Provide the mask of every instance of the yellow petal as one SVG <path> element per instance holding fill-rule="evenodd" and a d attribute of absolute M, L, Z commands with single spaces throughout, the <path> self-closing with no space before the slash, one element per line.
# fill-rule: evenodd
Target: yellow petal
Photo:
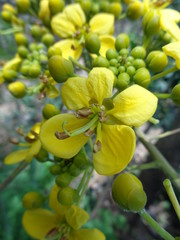
<path fill-rule="evenodd" d="M 41 146 L 41 144 L 40 140 L 38 140 L 36 141 L 31 144 L 31 147 L 30 147 L 25 159 L 27 162 L 30 162 L 35 155 L 37 155 L 40 150 Z"/>
<path fill-rule="evenodd" d="M 56 227 L 56 224 L 57 218 L 54 214 L 49 211 L 45 209 L 34 209 L 36 210 L 31 210 L 25 211 L 24 215 L 22 220 L 23 226 L 28 234 L 32 237 L 36 239 L 41 239 L 45 238 L 45 237 L 49 231 L 55 227 Z"/>
<path fill-rule="evenodd" d="M 71 4 L 66 7 L 63 12 L 66 14 L 68 20 L 70 20 L 74 25 L 78 27 L 82 27 L 83 25 L 86 21 L 85 15 L 80 5 L 81 4 L 76 3 L 75 4 Z"/>
<path fill-rule="evenodd" d="M 68 58 L 71 57 L 77 60 L 78 59 L 79 59 L 82 53 L 83 48 L 82 45 L 79 45 L 77 40 L 69 39 L 65 40 L 63 40 L 58 42 L 53 46 L 56 47 L 57 47 L 61 49 L 62 53 L 62 57 L 66 59 L 70 59 Z"/>
<path fill-rule="evenodd" d="M 100 14 L 96 14 L 93 18 L 92 17 L 89 23 L 90 27 L 90 31 L 98 34 L 101 35 L 111 34 L 112 35 L 114 31 L 114 15 L 106 13 L 98 13 Z"/>
<path fill-rule="evenodd" d="M 69 20 L 68 19 L 65 13 L 58 13 L 60 14 L 56 14 L 52 19 L 51 22 L 51 26 L 54 33 L 58 36 L 63 38 L 67 38 L 70 37 L 75 33 L 76 29 L 73 23 Z"/>
<path fill-rule="evenodd" d="M 29 151 L 29 147 L 28 149 L 25 149 L 12 152 L 6 156 L 5 161 L 4 159 L 4 164 L 10 165 L 11 164 L 15 164 L 24 160 L 25 160 L 26 157 Z"/>
<path fill-rule="evenodd" d="M 104 240 L 106 239 L 103 233 L 99 231 L 99 230 L 95 228 L 96 229 L 80 229 L 76 231 L 73 231 L 70 235 L 68 239 L 69 240 Z"/>
<path fill-rule="evenodd" d="M 112 115 L 122 122 L 122 123 L 126 125 L 139 127 L 151 118 L 155 112 L 157 107 L 157 102 L 158 100 L 156 96 L 154 95 L 149 91 L 144 88 L 139 86 L 140 85 L 134 85 L 119 93 L 114 99 L 113 98 L 114 108 L 107 113 Z"/>
<path fill-rule="evenodd" d="M 40 139 L 44 148 L 54 155 L 61 158 L 65 158 L 68 159 L 76 155 L 80 150 L 84 144 L 88 141 L 88 137 L 87 137 L 83 134 L 82 134 L 72 137 L 67 138 L 63 140 L 60 140 L 56 138 L 55 133 L 56 131 L 61 132 L 63 132 L 62 125 L 64 122 L 68 122 L 65 125 L 66 129 L 70 131 L 78 129 L 85 125 L 89 120 L 87 119 L 78 119 L 72 114 L 60 114 L 53 117 L 48 120 L 42 125 L 40 135 Z"/>
<path fill-rule="evenodd" d="M 177 23 L 180 21 L 180 13 L 178 11 L 171 9 L 164 9 L 160 11 L 160 24 L 163 30 L 167 31 L 176 41 L 180 41 L 180 29 Z"/>
<path fill-rule="evenodd" d="M 102 35 L 104 36 L 100 36 L 101 46 L 100 51 L 100 55 L 104 57 L 106 56 L 106 51 L 111 48 L 114 49 L 115 47 L 115 38 L 113 36 L 109 35 Z"/>
<path fill-rule="evenodd" d="M 118 173 L 124 169 L 131 160 L 135 150 L 136 140 L 135 134 L 133 130 L 129 127 L 124 125 L 107 125 L 103 124 L 102 126 L 101 139 L 101 143 L 102 149 L 98 152 L 93 154 L 93 160 L 95 169 L 99 174 L 104 175 L 112 175 Z"/>
<path fill-rule="evenodd" d="M 62 203 L 61 205 L 57 199 L 57 195 L 60 189 L 56 184 L 55 184 L 52 189 L 49 197 L 49 205 L 50 207 L 58 217 L 58 220 L 61 221 L 65 218 L 65 214 L 67 210 L 70 207 L 68 206 L 63 206 Z"/>
<path fill-rule="evenodd" d="M 162 48 L 166 55 L 171 57 L 175 59 L 176 61 L 176 65 L 179 70 L 180 68 L 180 41 L 176 42 L 173 42 L 169 44 L 166 45 Z"/>
<path fill-rule="evenodd" d="M 100 105 L 102 105 L 103 99 L 106 98 L 111 97 L 113 88 L 114 80 L 114 75 L 111 70 L 110 70 L 106 68 L 93 68 L 90 72 L 88 77 L 87 80 L 87 86 L 89 93 L 89 95 L 91 99 L 96 101 Z"/>
<path fill-rule="evenodd" d="M 87 88 L 86 81 L 88 79 L 81 77 L 72 77 L 74 78 L 69 78 L 64 84 L 61 89 L 61 93 L 62 99 L 67 108 L 73 110 L 77 110 L 85 107 L 86 108 L 90 107 L 89 106 L 89 99 L 90 101 L 89 93 Z"/>
<path fill-rule="evenodd" d="M 59 91 L 55 86 L 51 85 L 50 85 L 46 87 L 46 96 L 49 98 L 55 98 L 59 96 Z"/>
<path fill-rule="evenodd" d="M 17 55 L 11 60 L 6 62 L 4 66 L 3 65 L 3 70 L 7 70 L 11 69 L 17 71 L 22 61 L 22 59 Z"/>

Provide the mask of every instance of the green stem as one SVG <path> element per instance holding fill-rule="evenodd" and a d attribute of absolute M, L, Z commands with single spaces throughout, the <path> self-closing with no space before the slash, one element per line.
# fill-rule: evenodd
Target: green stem
<path fill-rule="evenodd" d="M 90 166 L 88 166 L 85 170 L 83 176 L 79 185 L 77 189 L 77 190 L 79 194 L 83 186 L 89 171 Z"/>
<path fill-rule="evenodd" d="M 127 14 L 125 13 L 123 14 L 121 14 L 118 19 L 118 20 L 122 20 L 122 19 L 126 18 Z"/>
<path fill-rule="evenodd" d="M 164 180 L 163 184 L 165 188 L 171 202 L 173 206 L 179 220 L 180 220 L 180 206 L 179 204 L 173 188 L 170 180 L 169 179 L 165 179 L 167 180 Z"/>
<path fill-rule="evenodd" d="M 173 66 L 173 67 L 166 70 L 162 72 L 151 77 L 151 81 L 153 81 L 163 77 L 170 73 L 174 72 L 178 70 L 176 66 Z"/>
<path fill-rule="evenodd" d="M 156 163 L 173 182 L 177 189 L 180 191 L 180 177 L 173 167 L 171 166 L 167 160 L 156 147 L 156 146 L 149 142 L 146 136 L 140 131 L 141 130 L 136 128 L 135 130 L 137 135 L 139 139 L 147 149 Z"/>
<path fill-rule="evenodd" d="M 159 139 L 163 138 L 176 134 L 180 132 L 180 128 L 170 131 L 168 131 L 164 133 L 160 134 L 156 136 L 151 137 L 149 140 L 151 141 L 155 139 Z"/>
<path fill-rule="evenodd" d="M 143 40 L 143 47 L 146 49 L 151 39 L 151 37 L 147 37 L 145 36 Z"/>
<path fill-rule="evenodd" d="M 69 57 L 70 61 L 75 65 L 79 67 L 81 69 L 85 70 L 86 72 L 90 72 L 90 69 L 84 66 L 77 61 L 71 57 Z"/>
<path fill-rule="evenodd" d="M 146 211 L 145 209 L 144 209 L 140 211 L 139 214 L 148 224 L 152 229 L 164 239 L 167 240 L 175 240 L 175 238 L 171 235 L 156 222 Z"/>
<path fill-rule="evenodd" d="M 42 83 L 36 86 L 30 87 L 27 89 L 27 91 L 28 95 L 32 95 L 40 92 L 44 87 L 44 83 Z"/>
<path fill-rule="evenodd" d="M 155 169 L 160 168 L 156 165 L 158 164 L 154 162 L 149 162 L 151 163 L 147 163 L 139 165 L 140 164 L 136 165 L 132 165 L 126 168 L 127 171 L 132 171 L 137 169 L 140 170 L 142 170 Z"/>
<path fill-rule="evenodd" d="M 171 97 L 171 94 L 169 93 L 153 93 L 155 96 L 161 99 L 167 99 Z"/>
<path fill-rule="evenodd" d="M 0 35 L 6 35 L 11 34 L 22 31 L 22 28 L 13 28 L 9 29 L 3 30 L 0 31 Z"/>
<path fill-rule="evenodd" d="M 29 163 L 25 161 L 24 161 L 20 163 L 17 168 L 15 168 L 12 172 L 0 185 L 0 191 L 1 191 L 9 185 L 20 172 L 26 168 Z"/>
<path fill-rule="evenodd" d="M 159 123 L 159 120 L 155 118 L 151 117 L 149 120 L 149 122 L 150 122 L 155 125 Z"/>

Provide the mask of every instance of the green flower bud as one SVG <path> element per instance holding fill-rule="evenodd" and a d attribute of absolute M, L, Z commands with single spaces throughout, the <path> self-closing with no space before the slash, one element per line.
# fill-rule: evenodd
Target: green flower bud
<path fill-rule="evenodd" d="M 171 98 L 176 105 L 179 106 L 180 106 L 180 84 L 177 84 L 173 89 L 171 93 Z"/>
<path fill-rule="evenodd" d="M 88 33 L 85 40 L 85 46 L 87 50 L 91 53 L 93 53 L 98 54 L 101 46 L 101 43 L 99 38 L 97 34 L 95 33 Z"/>
<path fill-rule="evenodd" d="M 23 98 L 26 94 L 26 88 L 25 84 L 19 81 L 11 83 L 8 85 L 8 89 L 12 95 L 16 98 Z"/>
<path fill-rule="evenodd" d="M 100 7 L 103 13 L 104 12 L 108 12 L 110 3 L 108 2 L 110 1 L 101 1 L 100 3 Z"/>
<path fill-rule="evenodd" d="M 91 0 L 85 0 L 80 3 L 82 8 L 87 15 L 90 11 L 91 9 Z"/>
<path fill-rule="evenodd" d="M 16 0 L 16 5 L 18 9 L 18 12 L 23 13 L 27 13 L 30 7 L 30 0 Z"/>
<path fill-rule="evenodd" d="M 119 72 L 117 68 L 112 66 L 110 66 L 109 69 L 113 72 L 115 76 L 118 75 Z"/>
<path fill-rule="evenodd" d="M 120 66 L 118 69 L 119 73 L 122 73 L 126 71 L 126 68 L 124 66 Z"/>
<path fill-rule="evenodd" d="M 124 174 L 120 174 L 114 181 L 112 187 L 112 195 L 115 202 L 122 208 L 129 211 L 138 212 L 144 208 L 146 203 L 147 199 L 145 192 L 144 192 L 142 184 L 137 177 L 132 174 L 128 173 L 122 173 Z"/>
<path fill-rule="evenodd" d="M 127 62 L 133 63 L 134 61 L 134 57 L 130 56 L 129 55 L 126 59 L 126 63 Z"/>
<path fill-rule="evenodd" d="M 56 184 L 60 187 L 65 187 L 69 186 L 69 185 L 72 180 L 72 176 L 68 173 L 63 173 L 59 175 L 56 179 Z M 54 173 L 50 172 L 55 175 L 55 171 Z M 61 173 L 61 172 L 62 171 L 58 172 Z M 60 165 L 59 167 L 61 168 Z"/>
<path fill-rule="evenodd" d="M 128 66 L 126 70 L 127 73 L 130 77 L 134 75 L 136 71 L 135 67 L 131 66 Z"/>
<path fill-rule="evenodd" d="M 46 34 L 44 34 L 42 38 L 42 42 L 48 47 L 52 45 L 54 41 L 54 36 L 52 34 L 48 33 Z"/>
<path fill-rule="evenodd" d="M 76 177 L 80 175 L 82 170 L 78 167 L 77 166 L 77 165 L 73 163 L 73 165 L 72 163 L 69 169 L 69 173 L 74 177 Z"/>
<path fill-rule="evenodd" d="M 43 148 L 41 148 L 37 155 L 35 155 L 37 161 L 42 162 L 42 163 L 48 161 L 49 160 L 49 156 L 47 151 Z"/>
<path fill-rule="evenodd" d="M 19 46 L 18 49 L 18 54 L 21 56 L 19 57 L 26 58 L 29 52 L 27 48 L 24 46 Z"/>
<path fill-rule="evenodd" d="M 117 80 L 116 87 L 117 87 L 119 91 L 121 91 L 127 88 L 130 82 L 130 77 L 125 71 L 124 73 L 120 73 Z"/>
<path fill-rule="evenodd" d="M 108 68 L 109 66 L 109 61 L 105 58 L 101 56 L 99 56 L 93 60 L 92 65 L 94 67 L 103 67 Z"/>
<path fill-rule="evenodd" d="M 159 31 L 160 27 L 160 17 L 158 13 L 154 10 L 149 10 L 144 16 L 142 21 L 144 33 L 148 36 L 154 35 L 155 34 Z"/>
<path fill-rule="evenodd" d="M 62 52 L 60 48 L 58 47 L 52 46 L 48 48 L 48 50 L 47 54 L 48 58 L 49 58 L 55 55 L 60 55 L 61 57 L 62 53 Z"/>
<path fill-rule="evenodd" d="M 109 6 L 109 10 L 108 8 L 109 11 L 108 12 L 113 14 L 116 18 L 120 16 L 118 15 L 120 15 L 122 11 L 122 7 L 120 3 L 116 2 L 113 3 L 112 2 Z"/>
<path fill-rule="evenodd" d="M 147 88 L 149 85 L 151 81 L 151 77 L 149 71 L 145 68 L 139 68 L 136 72 L 134 76 L 133 77 L 133 81 L 137 84 L 145 88 Z"/>
<path fill-rule="evenodd" d="M 160 72 L 165 69 L 168 63 L 168 59 L 165 53 L 161 51 L 153 51 L 149 53 L 146 59 L 146 61 L 148 68 L 149 68 L 154 72 Z"/>
<path fill-rule="evenodd" d="M 3 76 L 6 81 L 11 81 L 17 77 L 17 72 L 15 70 L 11 69 L 5 69 L 7 70 L 3 70 Z"/>
<path fill-rule="evenodd" d="M 56 175 L 58 175 L 62 173 L 62 169 L 60 165 L 56 164 L 52 166 L 49 168 L 51 174 Z"/>
<path fill-rule="evenodd" d="M 15 41 L 18 46 L 23 45 L 27 46 L 28 44 L 28 40 L 26 36 L 22 33 L 16 33 L 15 36 Z"/>
<path fill-rule="evenodd" d="M 1 15 L 2 19 L 6 22 L 10 23 L 12 19 L 13 14 L 9 11 L 5 10 L 2 10 Z"/>
<path fill-rule="evenodd" d="M 129 53 L 129 50 L 125 48 L 124 48 L 120 50 L 119 54 L 124 57 L 127 57 Z"/>
<path fill-rule="evenodd" d="M 127 10 L 127 17 L 132 20 L 136 20 L 143 16 L 144 12 L 144 4 L 142 2 L 138 1 L 133 1 L 135 2 L 132 2 L 128 5 Z"/>
<path fill-rule="evenodd" d="M 113 59 L 118 57 L 118 54 L 115 49 L 108 49 L 106 52 L 106 58 L 109 60 Z"/>
<path fill-rule="evenodd" d="M 35 43 L 31 43 L 30 45 L 29 43 L 29 48 L 31 52 L 38 50 L 37 49 L 37 44 Z"/>
<path fill-rule="evenodd" d="M 31 65 L 22 65 L 20 69 L 20 73 L 25 76 L 28 76 L 29 74 L 29 66 Z"/>
<path fill-rule="evenodd" d="M 56 56 L 52 56 L 49 60 L 48 67 L 49 65 L 49 70 L 51 75 L 54 79 L 56 82 L 61 83 L 67 80 L 68 78 L 73 76 L 74 75 L 74 71 L 73 66 L 71 62 L 72 61 L 67 60 L 62 57 L 58 55 L 54 55 Z"/>
<path fill-rule="evenodd" d="M 60 113 L 59 109 L 55 106 L 52 104 L 46 104 L 43 109 L 42 112 L 43 116 L 46 120 Z"/>
<path fill-rule="evenodd" d="M 142 59 L 144 59 L 146 55 L 146 51 L 144 47 L 140 46 L 136 46 L 136 47 L 132 49 L 131 53 L 131 57 L 132 56 L 137 59 L 137 58 Z"/>
<path fill-rule="evenodd" d="M 35 209 L 41 207 L 41 206 L 44 202 L 44 198 L 43 197 L 40 193 L 36 192 L 27 192 L 29 193 L 25 194 L 22 200 L 23 207 L 27 209 Z"/>
<path fill-rule="evenodd" d="M 78 154 L 74 157 L 73 161 L 77 168 L 81 169 L 85 169 L 88 163 L 88 161 L 85 150 L 83 147 Z"/>
<path fill-rule="evenodd" d="M 97 14 L 100 10 L 100 7 L 98 3 L 92 3 L 91 7 L 91 11 L 93 14 Z"/>
<path fill-rule="evenodd" d="M 46 65 L 48 62 L 48 57 L 44 54 L 40 54 L 39 56 L 39 60 L 41 65 Z"/>
<path fill-rule="evenodd" d="M 62 11 L 64 7 L 65 3 L 64 4 L 64 0 L 49 0 L 49 6 L 51 14 L 52 15 L 54 15 Z"/>
<path fill-rule="evenodd" d="M 40 39 L 42 33 L 41 32 L 41 27 L 38 25 L 33 25 L 31 28 L 31 32 L 32 36 L 36 39 Z"/>
<path fill-rule="evenodd" d="M 133 65 L 136 69 L 143 68 L 147 65 L 145 63 L 144 60 L 140 59 L 139 59 L 135 59 Z"/>
<path fill-rule="evenodd" d="M 41 73 L 41 68 L 39 64 L 34 63 L 30 66 L 29 71 L 29 76 L 33 78 L 37 78 Z"/>
<path fill-rule="evenodd" d="M 115 42 L 115 47 L 117 51 L 119 51 L 124 48 L 128 48 L 130 40 L 129 39 L 128 35 L 124 33 L 122 33 L 118 35 Z"/>
<path fill-rule="evenodd" d="M 116 59 L 111 59 L 109 63 L 110 63 L 110 66 L 116 66 L 118 64 L 118 60 Z"/>
<path fill-rule="evenodd" d="M 64 187 L 66 188 L 62 188 L 58 193 L 58 201 L 63 205 L 69 206 L 76 202 L 78 199 L 78 194 L 77 190 L 75 190 L 70 187 Z"/>

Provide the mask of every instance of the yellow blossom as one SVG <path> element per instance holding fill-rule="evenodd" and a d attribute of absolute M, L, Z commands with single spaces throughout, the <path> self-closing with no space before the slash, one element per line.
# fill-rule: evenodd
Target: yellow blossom
<path fill-rule="evenodd" d="M 94 68 L 89 74 L 88 78 L 77 77 L 69 78 L 62 87 L 61 91 L 61 95 L 64 103 L 69 110 L 74 110 L 76 114 L 63 114 L 57 115 L 46 122 L 42 126 L 40 134 L 40 138 L 43 146 L 51 153 L 58 157 L 67 158 L 71 158 L 79 152 L 81 148 L 88 140 L 94 132 L 96 135 L 96 140 L 94 146 L 93 160 L 95 169 L 99 174 L 106 175 L 110 175 L 115 174 L 123 170 L 131 160 L 134 153 L 136 140 L 132 126 L 138 127 L 151 118 L 155 111 L 157 106 L 157 98 L 147 90 L 137 85 L 133 85 L 120 93 L 111 100 L 114 80 L 114 76 L 112 72 L 105 68 Z"/>

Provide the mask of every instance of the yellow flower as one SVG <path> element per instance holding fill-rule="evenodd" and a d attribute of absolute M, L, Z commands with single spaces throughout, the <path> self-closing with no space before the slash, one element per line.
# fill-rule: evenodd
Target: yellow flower
<path fill-rule="evenodd" d="M 137 85 L 133 85 L 120 93 L 111 100 L 114 80 L 114 75 L 109 69 L 103 68 L 94 68 L 89 74 L 88 78 L 77 77 L 69 78 L 62 87 L 61 92 L 63 101 L 67 108 L 75 111 L 75 115 L 71 114 L 63 114 L 57 115 L 46 122 L 41 128 L 40 137 L 42 144 L 48 151 L 58 157 L 67 158 L 71 158 L 77 154 L 90 137 L 92 133 L 96 133 L 96 141 L 94 147 L 93 161 L 95 169 L 99 174 L 106 175 L 116 174 L 124 169 L 130 161 L 134 153 L 136 140 L 134 132 L 131 127 L 134 126 L 138 127 L 151 118 L 155 111 L 157 106 L 157 98 L 147 90 Z"/>
<path fill-rule="evenodd" d="M 54 237 L 58 236 L 60 239 L 64 237 L 68 240 L 83 240 L 85 236 L 86 240 L 105 240 L 105 236 L 97 229 L 80 229 L 82 225 L 83 225 L 88 221 L 89 217 L 88 213 L 82 209 L 75 205 L 69 206 L 64 206 L 59 203 L 57 199 L 57 195 L 59 190 L 60 190 L 58 186 L 54 185 L 50 194 L 50 200 L 49 204 L 53 212 L 45 209 L 40 208 L 32 210 L 25 211 L 22 222 L 25 229 L 30 236 L 36 239 L 43 239 L 50 236 Z"/>
<path fill-rule="evenodd" d="M 54 33 L 60 37 L 67 40 L 62 40 L 56 43 L 54 46 L 60 48 L 62 51 L 62 56 L 65 58 L 69 58 L 69 56 L 74 57 L 72 58 L 78 59 L 81 55 L 83 48 L 82 43 L 84 42 L 86 34 L 90 31 L 96 33 L 100 36 L 101 41 L 101 45 L 100 54 L 104 56 L 107 49 L 114 48 L 114 44 L 115 40 L 112 36 L 114 29 L 114 15 L 105 13 L 101 13 L 96 15 L 86 24 L 86 18 L 81 6 L 77 3 L 66 6 L 63 11 L 63 12 L 56 15 L 52 18 L 51 22 L 51 26 Z"/>
<path fill-rule="evenodd" d="M 40 131 L 40 127 L 41 123 L 36 123 L 31 129 L 25 138 L 26 142 L 27 143 L 20 143 L 17 145 L 26 147 L 25 149 L 19 150 L 12 152 L 6 156 L 5 161 L 4 159 L 4 164 L 11 165 L 11 164 L 15 164 L 17 163 L 26 160 L 24 161 L 30 162 L 33 158 L 39 152 L 41 147 L 41 143 L 38 137 Z"/>

